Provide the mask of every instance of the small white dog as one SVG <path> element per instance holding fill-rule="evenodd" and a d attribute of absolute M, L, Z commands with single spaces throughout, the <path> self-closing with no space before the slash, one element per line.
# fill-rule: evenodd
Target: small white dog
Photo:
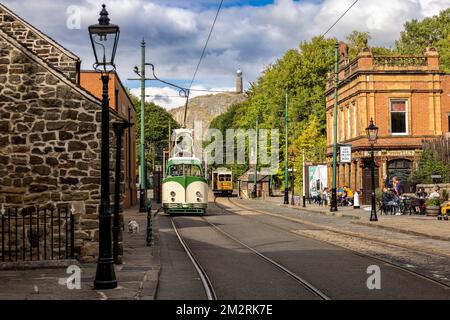
<path fill-rule="evenodd" d="M 139 224 L 134 220 L 130 220 L 128 224 L 128 232 L 131 233 L 139 233 Z"/>

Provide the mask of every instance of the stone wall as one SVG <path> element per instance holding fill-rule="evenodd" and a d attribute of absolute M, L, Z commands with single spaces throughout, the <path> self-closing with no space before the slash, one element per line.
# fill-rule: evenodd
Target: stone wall
<path fill-rule="evenodd" d="M 435 186 L 439 186 L 441 197 L 442 195 L 442 191 L 446 189 L 449 194 L 449 198 L 450 196 L 450 183 L 438 183 L 436 184 L 420 184 L 416 185 L 416 190 L 418 190 L 420 188 L 424 188 L 425 192 L 426 192 L 429 194 L 432 192 Z M 449 199 L 450 201 L 450 198 Z"/>
<path fill-rule="evenodd" d="M 0 202 L 8 206 L 22 207 L 26 205 L 34 205 L 54 207 L 78 202 L 76 213 L 76 247 L 78 251 L 77 259 L 86 262 L 95 262 L 98 251 L 98 208 L 100 197 L 100 154 L 101 132 L 101 106 L 97 99 L 67 79 L 60 73 L 48 67 L 46 63 L 22 47 L 13 39 L 0 30 Z M 115 146 L 115 139 L 112 127 L 110 131 L 111 179 L 111 192 L 114 192 L 113 181 Z M 120 119 L 111 110 L 111 124 Z"/>
<path fill-rule="evenodd" d="M 64 73 L 66 77 L 75 82 L 77 81 L 77 65 L 80 60 L 79 58 L 27 23 L 16 15 L 0 4 L 0 28 L 6 33 L 18 41 L 28 49 L 52 66 Z"/>

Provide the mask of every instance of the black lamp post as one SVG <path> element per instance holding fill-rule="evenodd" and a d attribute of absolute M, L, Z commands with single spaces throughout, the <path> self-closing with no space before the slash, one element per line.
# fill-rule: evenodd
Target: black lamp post
<path fill-rule="evenodd" d="M 111 219 L 110 196 L 110 183 L 109 178 L 110 162 L 109 155 L 110 151 L 109 144 L 109 97 L 108 93 L 109 73 L 115 69 L 114 60 L 120 32 L 119 27 L 109 23 L 110 20 L 104 4 L 100 14 L 99 23 L 88 27 L 95 58 L 94 70 L 101 72 L 101 78 L 103 86 L 102 98 L 101 151 L 101 197 L 99 219 L 99 254 L 95 279 L 94 284 L 94 289 L 112 289 L 117 287 L 117 282 L 114 269 L 114 264 L 111 247 Z"/>
<path fill-rule="evenodd" d="M 294 200 L 294 191 L 295 179 L 294 170 L 295 154 L 292 150 L 290 154 L 290 159 L 292 163 L 292 174 L 291 178 L 292 192 L 291 204 L 294 205 L 295 205 Z"/>
<path fill-rule="evenodd" d="M 366 129 L 366 131 L 367 137 L 371 145 L 371 181 L 372 185 L 371 196 L 371 212 L 370 221 L 378 221 L 376 212 L 375 197 L 375 187 L 374 166 L 374 144 L 376 143 L 378 132 L 378 127 L 374 126 L 373 119 L 371 118 L 370 124 Z"/>

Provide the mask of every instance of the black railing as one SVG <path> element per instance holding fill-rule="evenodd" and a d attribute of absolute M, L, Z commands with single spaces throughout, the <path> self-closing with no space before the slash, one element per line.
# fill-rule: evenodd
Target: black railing
<path fill-rule="evenodd" d="M 21 261 L 55 260 L 60 259 L 74 259 L 74 215 L 67 208 L 54 208 L 50 209 L 35 207 L 29 207 L 25 208 L 2 208 L 0 211 L 0 224 L 1 232 L 0 236 L 1 246 L 0 258 L 2 262 Z"/>

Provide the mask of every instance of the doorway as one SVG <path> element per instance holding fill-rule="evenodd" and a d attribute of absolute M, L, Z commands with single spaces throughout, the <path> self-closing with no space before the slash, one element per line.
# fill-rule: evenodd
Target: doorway
<path fill-rule="evenodd" d="M 371 160 L 369 159 L 365 159 L 363 164 L 362 175 L 363 184 L 362 195 L 362 203 L 363 205 L 367 205 L 371 204 L 372 180 L 371 182 Z M 379 167 L 375 165 L 374 170 L 375 184 L 375 188 L 379 188 Z"/>

